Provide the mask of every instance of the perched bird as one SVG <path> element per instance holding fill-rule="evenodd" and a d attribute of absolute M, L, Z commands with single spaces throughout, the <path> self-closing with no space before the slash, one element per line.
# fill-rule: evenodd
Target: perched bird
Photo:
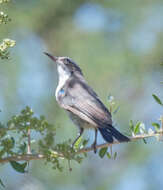
<path fill-rule="evenodd" d="M 71 59 L 67 57 L 59 57 L 53 56 L 48 53 L 44 53 L 49 57 L 57 64 L 57 68 L 59 77 L 59 80 L 55 95 L 57 101 L 60 106 L 68 112 L 69 116 L 75 125 L 77 125 L 79 129 L 79 133 L 73 144 L 73 146 L 83 133 L 84 129 L 89 128 L 93 128 L 95 131 L 95 139 L 92 145 L 96 154 L 97 133 L 98 129 L 106 142 L 113 144 L 114 138 L 120 142 L 124 141 L 128 142 L 130 139 L 122 134 L 116 129 L 112 125 L 112 121 L 111 114 L 93 90 L 87 83 L 79 66 Z"/>

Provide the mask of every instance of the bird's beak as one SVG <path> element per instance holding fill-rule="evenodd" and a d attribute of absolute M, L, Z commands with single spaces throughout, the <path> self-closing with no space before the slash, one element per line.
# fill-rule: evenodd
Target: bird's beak
<path fill-rule="evenodd" d="M 46 52 L 43 53 L 48 56 L 50 58 L 55 62 L 57 63 L 58 58 L 59 57 L 53 56 L 50 54 Z"/>

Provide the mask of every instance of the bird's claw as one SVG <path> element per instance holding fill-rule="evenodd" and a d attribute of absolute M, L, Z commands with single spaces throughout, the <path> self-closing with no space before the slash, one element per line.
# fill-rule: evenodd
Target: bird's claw
<path fill-rule="evenodd" d="M 97 152 L 96 143 L 95 141 L 92 145 L 92 147 L 94 151 L 95 155 Z"/>

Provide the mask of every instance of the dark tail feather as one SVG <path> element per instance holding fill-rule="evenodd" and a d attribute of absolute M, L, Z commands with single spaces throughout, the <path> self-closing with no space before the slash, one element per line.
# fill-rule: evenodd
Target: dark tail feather
<path fill-rule="evenodd" d="M 107 141 L 109 143 L 113 143 L 113 137 L 115 138 L 120 142 L 126 142 L 130 141 L 130 139 L 122 134 L 112 126 L 111 125 L 104 128 L 98 128 L 105 141 Z"/>

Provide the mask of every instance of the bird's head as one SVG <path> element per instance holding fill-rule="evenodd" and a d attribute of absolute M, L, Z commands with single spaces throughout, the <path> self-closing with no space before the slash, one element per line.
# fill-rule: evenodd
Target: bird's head
<path fill-rule="evenodd" d="M 79 66 L 71 59 L 68 57 L 59 57 L 53 56 L 50 54 L 45 52 L 45 56 L 46 55 L 54 61 L 57 65 L 59 75 L 65 75 L 63 74 L 70 75 L 83 75 L 81 70 Z"/>

